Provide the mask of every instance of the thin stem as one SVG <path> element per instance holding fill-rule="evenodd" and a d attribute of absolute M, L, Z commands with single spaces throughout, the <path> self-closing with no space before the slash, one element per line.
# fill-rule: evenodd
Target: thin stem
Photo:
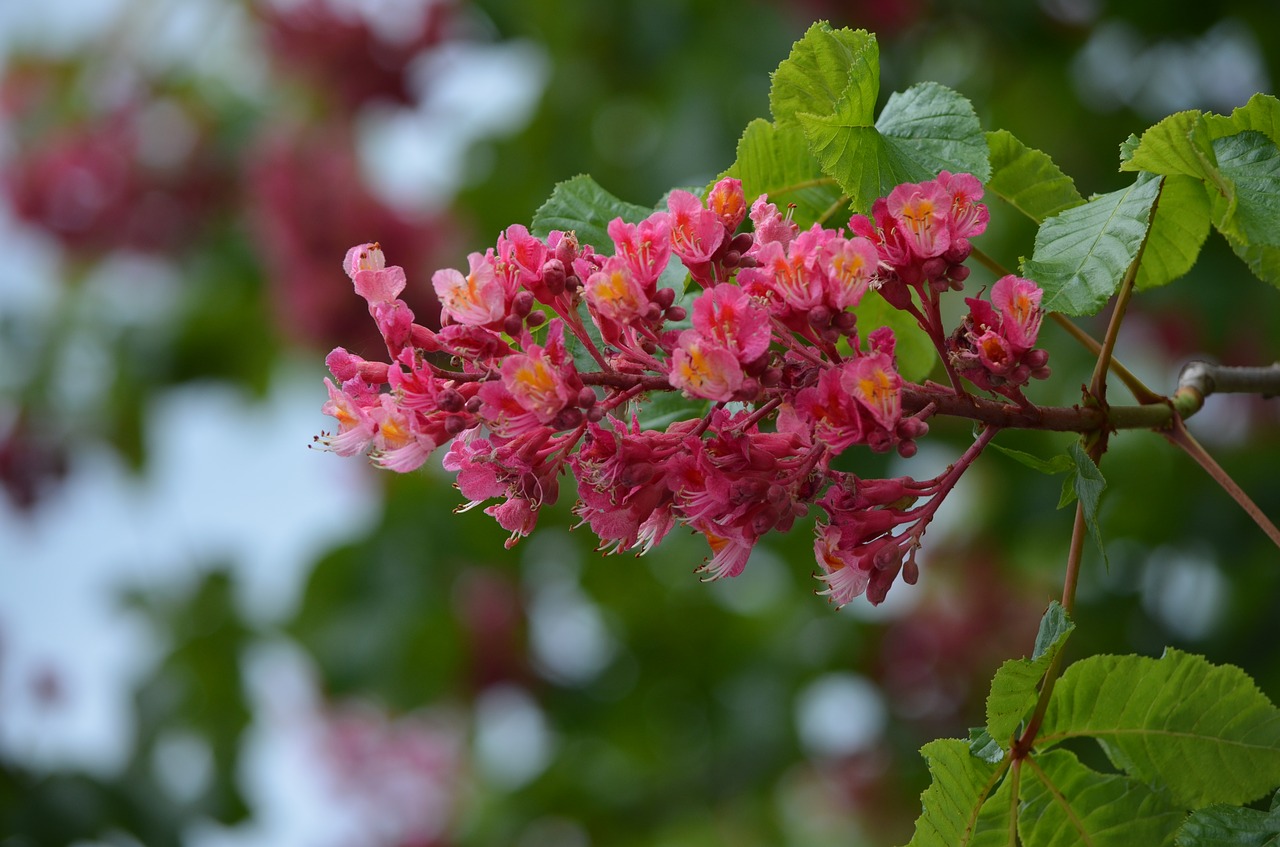
<path fill-rule="evenodd" d="M 1109 365 L 1110 369 L 1122 382 L 1138 402 L 1144 404 L 1161 402 L 1163 397 L 1148 387 L 1112 355 Z M 1102 345 L 1061 313 L 1048 313 L 1051 319 L 1074 339 L 1096 356 L 1101 352 Z"/>
<path fill-rule="evenodd" d="M 1268 536 L 1280 548 L 1280 531 L 1245 492 L 1199 443 L 1184 426 L 1181 420 L 1175 417 L 1172 427 L 1161 434 L 1172 443 L 1184 450 L 1191 457 L 1228 493 Z"/>
<path fill-rule="evenodd" d="M 1017 827 L 1021 769 L 1022 758 L 1013 760 L 1009 773 L 1010 785 L 1009 834 L 1008 845 L 1018 845 Z"/>
<path fill-rule="evenodd" d="M 1042 680 L 1040 693 L 1034 712 L 1023 733 L 1011 746 L 1011 755 L 1015 760 L 1027 757 L 1032 748 L 1045 716 L 1052 692 L 1062 666 L 1063 652 L 1059 649 L 1048 667 Z M 1085 538 L 1087 530 L 1082 503 L 1077 502 L 1063 591 L 1062 604 L 1068 614 L 1073 610 Z"/>
<path fill-rule="evenodd" d="M 1113 352 L 1132 292 L 1142 253 L 1141 248 L 1137 257 L 1130 266 L 1121 285 L 1098 356 L 1090 385 L 1090 392 L 1097 402 L 1105 407 L 1106 403 L 1106 377 L 1113 359 Z"/>

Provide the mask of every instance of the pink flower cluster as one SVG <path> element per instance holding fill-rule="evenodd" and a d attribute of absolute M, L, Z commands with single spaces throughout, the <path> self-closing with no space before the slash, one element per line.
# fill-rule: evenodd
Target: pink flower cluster
<path fill-rule="evenodd" d="M 989 302 L 976 298 L 966 298 L 970 312 L 948 340 L 948 350 L 952 364 L 956 371 L 982 389 L 999 393 L 1020 402 L 1025 402 L 1020 388 L 1032 377 L 1043 379 L 1049 375 L 1047 350 L 1034 347 L 1043 315 L 1040 305 L 1042 292 L 1034 282 L 1010 275 L 996 282 L 992 289 Z"/>
<path fill-rule="evenodd" d="M 815 552 L 827 596 L 840 605 L 863 593 L 878 604 L 901 570 L 914 582 L 916 548 L 937 507 L 976 452 L 935 480 L 860 480 L 832 468 L 832 461 L 853 444 L 911 456 L 931 409 L 904 414 L 904 383 L 896 368 L 894 332 L 882 326 L 860 337 L 855 308 L 874 290 L 916 317 L 941 352 L 965 348 L 969 336 L 958 332 L 948 349 L 937 319 L 937 294 L 962 284 L 969 239 L 986 227 L 981 186 L 971 175 L 944 173 L 936 181 L 899 187 L 845 229 L 799 228 L 762 195 L 748 206 L 738 179 L 722 179 L 704 200 L 688 192 L 672 191 L 666 207 L 637 222 L 611 221 L 607 253 L 556 230 L 541 238 L 514 224 L 486 252 L 469 255 L 467 270 L 443 269 L 431 278 L 442 308 L 438 332 L 418 323 L 400 297 L 407 280 L 374 243 L 351 248 L 344 265 L 387 344 L 388 362 L 370 362 L 339 348 L 327 358 L 334 377 L 324 410 L 339 423 L 320 443 L 343 455 L 368 452 L 375 464 L 402 472 L 418 467 L 440 446 L 469 508 L 479 505 L 511 534 L 507 546 L 533 531 L 541 507 L 558 499 L 560 477 L 569 469 L 577 480 L 577 513 L 608 551 L 649 550 L 680 524 L 706 537 L 712 554 L 700 570 L 710 579 L 740 574 L 758 540 L 771 531 L 787 531 L 816 504 L 828 516 L 817 527 Z M 980 387 L 995 389 L 1038 372 L 1032 344 L 1039 321 L 1034 283 L 1001 281 L 993 292 L 996 309 L 971 299 L 975 360 L 953 355 L 957 367 Z M 643 426 L 634 404 L 659 391 L 679 391 L 689 398 L 690 417 L 660 429 Z M 1007 345 L 1012 366 L 996 382 L 980 351 L 996 351 L 990 333 Z M 697 286 L 684 293 L 659 284 L 677 259 Z"/>

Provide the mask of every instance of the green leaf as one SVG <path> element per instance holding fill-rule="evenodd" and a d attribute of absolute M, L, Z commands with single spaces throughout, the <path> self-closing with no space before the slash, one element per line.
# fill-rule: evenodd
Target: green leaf
<path fill-rule="evenodd" d="M 1132 156 L 1123 160 L 1120 169 L 1124 171 L 1145 171 L 1160 175 L 1183 175 L 1209 180 L 1216 165 L 1204 128 L 1204 113 L 1193 110 L 1176 113 L 1165 118 L 1144 132 Z"/>
<path fill-rule="evenodd" d="M 1159 192 L 1160 179 L 1143 173 L 1130 187 L 1093 198 L 1083 205 L 1068 209 L 1044 221 L 1037 234 L 1032 258 L 1023 262 L 1023 275 L 1037 281 L 1044 290 L 1042 308 L 1075 316 L 1095 314 L 1116 293 L 1127 271 L 1137 256 L 1147 235 L 1153 205 Z"/>
<path fill-rule="evenodd" d="M 1164 285 L 1186 274 L 1195 263 L 1210 228 L 1210 213 L 1209 200 L 1201 181 L 1187 175 L 1173 175 L 1165 178 L 1135 283 L 1139 291 Z"/>
<path fill-rule="evenodd" d="M 897 369 L 900 375 L 908 381 L 919 382 L 926 378 L 938 363 L 938 354 L 927 334 L 909 314 L 893 307 L 880 296 L 868 294 L 854 310 L 858 317 L 858 333 L 864 339 L 878 327 L 887 326 L 893 330 L 897 341 L 895 353 Z"/>
<path fill-rule="evenodd" d="M 937 739 L 920 748 L 932 778 L 931 784 L 921 795 L 922 815 L 917 819 L 915 833 L 908 847 L 973 847 L 1000 842 L 991 840 L 991 836 L 999 832 L 999 802 L 997 798 L 990 811 L 979 819 L 984 805 L 995 792 L 997 785 L 1007 768 L 1007 764 L 996 765 L 971 755 L 968 742 L 956 739 Z"/>
<path fill-rule="evenodd" d="M 1068 477 L 1064 480 L 1064 484 L 1058 507 L 1061 508 L 1079 499 L 1083 506 L 1084 517 L 1088 528 L 1097 545 L 1105 563 L 1107 563 L 1107 555 L 1098 520 L 1098 511 L 1102 492 L 1105 488 L 1106 482 L 1097 465 L 1084 449 L 1080 442 L 1076 441 L 1069 447 L 1068 456 L 1072 463 Z"/>
<path fill-rule="evenodd" d="M 1173 836 L 1185 813 L 1165 796 L 1136 781 L 1117 774 L 1101 774 L 1081 764 L 1073 754 L 1063 749 L 1034 756 L 1022 770 L 1020 789 L 1019 835 L 1025 847 L 1074 847 L 1079 844 L 1094 847 L 1119 847 L 1172 845 Z"/>
<path fill-rule="evenodd" d="M 1280 181 L 1280 101 L 1268 95 L 1257 95 L 1228 117 L 1191 112 L 1174 114 L 1146 131 L 1131 159 L 1121 165 L 1126 170 L 1140 169 L 1163 175 L 1184 175 L 1202 181 L 1211 205 L 1213 224 L 1227 239 L 1235 251 L 1258 277 L 1280 287 L 1280 204 L 1276 194 Z"/>
<path fill-rule="evenodd" d="M 699 398 L 688 398 L 680 391 L 662 391 L 646 395 L 645 399 L 633 403 L 641 427 L 645 429 L 663 430 L 673 422 L 701 418 L 711 410 L 711 401 Z"/>
<path fill-rule="evenodd" d="M 1038 696 L 1038 685 L 1045 672 L 1069 636 L 1074 627 L 1061 604 L 1054 600 L 1042 618 L 1031 658 L 1005 661 L 996 672 L 986 704 L 986 733 L 1003 745 L 1011 738 L 1023 719 L 1035 704 Z"/>
<path fill-rule="evenodd" d="M 1248 130 L 1235 135 L 1215 139 L 1212 144 L 1222 178 L 1231 184 L 1234 190 L 1229 196 L 1211 194 L 1211 201 L 1214 224 L 1227 239 L 1235 251 L 1258 277 L 1280 287 L 1280 158 L 1280 150 L 1275 142 L 1260 132 Z"/>
<path fill-rule="evenodd" d="M 1037 223 L 1064 210 L 1085 203 L 1072 179 L 1061 171 L 1048 155 L 1036 149 L 1027 147 L 1006 130 L 998 130 L 986 134 L 990 155 L 991 174 L 985 188 Z"/>
<path fill-rule="evenodd" d="M 920 168 L 930 178 L 942 170 L 969 172 L 984 183 L 990 175 L 989 153 L 986 137 L 970 101 L 950 88 L 934 82 L 924 82 L 912 86 L 904 92 L 897 92 L 891 95 L 875 126 L 903 156 Z"/>
<path fill-rule="evenodd" d="M 1177 805 L 1194 809 L 1213 803 L 1246 803 L 1280 786 L 1280 712 L 1239 667 L 1211 665 L 1205 658 L 1170 649 L 1159 660 L 1137 656 L 1095 656 L 1076 662 L 1066 670 L 1054 690 L 1037 743 L 1043 748 L 1077 737 L 1095 737 L 1113 763 L 1133 777 L 1149 784 L 1166 786 Z"/>
<path fill-rule="evenodd" d="M 748 204 L 761 194 L 767 194 L 770 200 L 781 208 L 790 203 L 795 204 L 794 220 L 803 230 L 815 222 L 841 198 L 842 192 L 834 180 L 823 175 L 820 165 L 810 152 L 803 130 L 797 125 L 778 126 L 759 118 L 748 124 L 737 146 L 737 157 L 734 163 L 722 176 L 735 177 L 742 181 Z"/>
<path fill-rule="evenodd" d="M 534 235 L 544 239 L 552 230 L 575 231 L 581 244 L 588 244 L 605 253 L 612 253 L 613 243 L 607 232 L 608 223 L 618 216 L 631 223 L 637 223 L 653 213 L 653 209 L 622 201 L 605 190 L 588 175 L 579 175 L 556 185 L 550 197 L 535 213 L 531 228 Z"/>
<path fill-rule="evenodd" d="M 1205 125 L 1210 137 L 1215 139 L 1248 130 L 1260 132 L 1276 143 L 1280 143 L 1280 100 L 1272 95 L 1259 93 L 1252 96 L 1245 105 L 1234 110 L 1230 116 L 1205 115 Z"/>
<path fill-rule="evenodd" d="M 801 113 L 797 115 L 813 152 L 826 174 L 835 178 L 850 198 L 854 208 L 866 212 L 876 198 L 887 195 L 898 184 L 934 178 L 940 170 L 967 171 L 984 181 L 990 173 L 986 141 L 971 103 L 961 95 L 937 83 L 922 83 L 891 97 L 877 122 L 872 126 L 859 104 L 843 101 L 832 114 Z"/>
<path fill-rule="evenodd" d="M 1222 805 L 1213 805 L 1197 811 L 1190 815 L 1179 830 L 1175 840 L 1176 847 L 1280 847 L 1280 792 L 1274 798 L 1268 811 Z"/>
<path fill-rule="evenodd" d="M 879 67 L 878 44 L 874 36 L 863 30 L 832 29 L 828 23 L 820 21 L 813 24 L 773 74 L 769 98 L 771 112 L 778 125 L 794 124 L 798 113 L 832 114 L 837 103 L 844 102 L 864 114 L 866 124 L 871 122 L 879 89 Z"/>
<path fill-rule="evenodd" d="M 999 445 L 993 442 L 990 446 L 1032 469 L 1045 474 L 1054 475 L 1068 471 L 1075 466 L 1070 456 L 1063 454 L 1054 455 L 1050 460 L 1042 459 L 1032 454 Z"/>
<path fill-rule="evenodd" d="M 993 764 L 1000 762 L 1005 754 L 1003 747 L 993 739 L 985 728 L 970 728 L 969 750 L 970 754 L 986 762 Z"/>

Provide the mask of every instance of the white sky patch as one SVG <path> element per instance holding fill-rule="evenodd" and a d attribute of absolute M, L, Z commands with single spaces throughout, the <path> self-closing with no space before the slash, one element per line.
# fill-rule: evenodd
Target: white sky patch
<path fill-rule="evenodd" d="M 149 417 L 148 469 L 140 477 L 131 473 L 113 453 L 103 450 L 77 452 L 68 478 L 28 516 L 0 500 L 0 649 L 0 701 L 6 704 L 5 720 L 0 722 L 0 753 L 40 770 L 78 766 L 106 776 L 122 766 L 130 750 L 131 690 L 166 648 L 136 615 L 121 608 L 120 595 L 130 588 L 171 594 L 189 591 L 212 566 L 232 567 L 243 613 L 256 624 L 277 620 L 294 610 L 311 564 L 322 552 L 368 527 L 380 508 L 378 493 L 362 465 L 306 448 L 327 419 L 317 411 L 323 396 L 318 374 L 282 373 L 266 401 L 257 405 L 231 387 L 189 386 L 161 397 Z M 42 700 L 36 680 L 56 679 L 58 698 Z"/>
<path fill-rule="evenodd" d="M 357 125 L 358 152 L 364 175 L 379 196 L 388 203 L 412 211 L 431 211 L 447 205 L 466 178 L 467 154 L 478 141 L 513 133 L 526 126 L 539 102 L 550 75 L 550 61 L 544 49 L 531 41 L 514 40 L 496 44 L 453 42 L 423 53 L 409 71 L 422 100 L 418 108 L 372 107 L 363 111 Z"/>
<path fill-rule="evenodd" d="M 853 754 L 873 747 L 884 733 L 888 716 L 883 696 L 876 685 L 861 675 L 850 673 L 830 673 L 818 678 L 801 691 L 796 701 L 796 725 L 802 744 L 811 756 L 823 758 Z"/>

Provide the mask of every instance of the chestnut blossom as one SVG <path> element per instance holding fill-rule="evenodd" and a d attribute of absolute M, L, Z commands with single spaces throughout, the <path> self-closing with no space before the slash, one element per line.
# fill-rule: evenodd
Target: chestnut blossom
<path fill-rule="evenodd" d="M 855 446 L 912 457 L 931 409 L 907 415 L 892 329 L 858 326 L 858 306 L 874 295 L 913 316 L 953 369 L 978 385 L 1017 398 L 1025 379 L 1047 372 L 1044 352 L 1033 348 L 1042 317 L 1039 287 L 1009 276 L 993 286 L 990 299 L 969 298 L 970 314 L 948 340 L 939 323 L 938 295 L 963 285 L 970 239 L 987 226 L 981 184 L 970 175 L 942 172 L 936 180 L 899 186 L 844 228 L 799 227 L 762 195 L 748 205 L 739 179 L 721 179 L 703 197 L 672 191 L 666 207 L 637 220 L 614 219 L 606 227 L 612 252 L 601 253 L 569 231 L 538 235 L 512 224 L 487 251 L 468 255 L 468 271 L 441 269 L 431 279 L 443 307 L 439 331 L 422 326 L 400 298 L 407 280 L 374 243 L 352 247 L 343 264 L 387 343 L 388 362 L 368 361 L 339 347 L 330 354 L 327 412 L 339 428 L 319 442 L 342 456 L 365 452 L 381 467 L 404 472 L 420 466 L 439 448 L 468 509 L 480 506 L 509 534 L 508 547 L 535 529 L 541 508 L 558 500 L 561 477 L 573 473 L 579 499 L 573 510 L 608 552 L 649 551 L 679 525 L 705 537 L 710 554 L 698 571 L 707 579 L 731 578 L 744 571 L 757 544 L 771 532 L 786 532 L 815 506 L 821 511 L 813 546 L 823 593 L 839 606 L 860 595 L 879 603 L 899 576 L 916 580 L 915 551 L 937 507 L 992 434 L 986 434 L 939 479 L 859 479 L 835 460 Z M 706 402 L 696 414 L 655 427 L 642 426 L 633 403 L 665 390 Z M 690 291 L 657 285 L 674 262 L 688 270 Z"/>

